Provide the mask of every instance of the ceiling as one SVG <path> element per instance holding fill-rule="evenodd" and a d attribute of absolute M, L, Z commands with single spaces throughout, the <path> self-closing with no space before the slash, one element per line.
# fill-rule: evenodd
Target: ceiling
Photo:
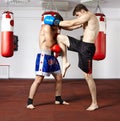
<path fill-rule="evenodd" d="M 55 1 L 55 3 L 58 2 L 56 3 L 62 6 L 59 6 L 60 9 L 63 10 L 68 10 L 68 8 L 66 9 L 65 4 L 67 3 L 69 7 L 69 8 L 73 8 L 76 4 L 80 3 L 81 0 L 30 0 L 30 2 L 22 4 L 21 3 L 17 4 L 7 4 L 5 1 L 7 0 L 0 0 L 0 7 L 9 7 L 7 6 L 14 7 L 45 7 L 45 5 L 48 5 L 48 1 L 50 3 L 51 1 Z M 91 1 L 83 3 L 87 6 L 94 7 L 98 5 L 98 2 L 100 6 L 104 8 L 120 8 L 120 0 L 99 0 L 99 3 L 98 0 L 93 0 Z M 56 5 L 56 6 L 57 7 L 59 5 Z M 61 4 L 62 3 L 64 4 Z"/>

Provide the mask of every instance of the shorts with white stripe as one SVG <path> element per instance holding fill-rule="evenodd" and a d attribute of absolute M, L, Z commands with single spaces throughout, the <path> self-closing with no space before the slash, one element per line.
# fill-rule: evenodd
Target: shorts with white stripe
<path fill-rule="evenodd" d="M 37 54 L 36 60 L 35 71 L 36 75 L 47 76 L 51 76 L 49 75 L 55 73 L 56 74 L 61 73 L 60 66 L 60 65 L 56 57 L 54 57 L 51 51 L 47 51 L 41 50 L 43 51 L 39 51 L 41 52 Z"/>

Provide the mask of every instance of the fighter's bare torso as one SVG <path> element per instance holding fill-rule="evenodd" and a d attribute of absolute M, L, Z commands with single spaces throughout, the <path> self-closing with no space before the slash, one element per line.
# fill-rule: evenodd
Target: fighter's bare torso
<path fill-rule="evenodd" d="M 97 36 L 99 29 L 99 24 L 97 18 L 94 14 L 89 11 L 84 11 L 82 12 L 76 12 L 76 17 L 78 18 L 71 20 L 69 20 L 61 21 L 59 25 L 64 29 L 69 30 L 73 30 L 78 28 L 83 27 L 83 32 L 84 30 L 83 37 L 83 41 L 86 42 L 90 43 L 94 43 L 95 39 Z"/>
<path fill-rule="evenodd" d="M 50 50 L 51 48 L 56 42 L 55 36 L 57 32 L 57 28 L 56 27 L 52 27 L 48 25 L 42 25 L 41 28 L 39 36 L 39 43 L 40 49 L 45 50 Z"/>
<path fill-rule="evenodd" d="M 88 16 L 90 16 L 88 21 L 87 22 L 83 24 L 83 31 L 84 29 L 83 38 L 84 43 L 85 42 L 94 43 L 96 37 L 97 37 L 99 29 L 99 24 L 97 19 L 95 15 L 90 12 L 87 12 Z"/>

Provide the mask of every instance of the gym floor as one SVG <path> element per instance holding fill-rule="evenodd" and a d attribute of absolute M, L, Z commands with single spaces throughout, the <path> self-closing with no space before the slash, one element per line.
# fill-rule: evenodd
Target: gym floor
<path fill-rule="evenodd" d="M 28 97 L 29 89 L 33 81 L 33 79 L 0 79 L 0 121 L 120 121 L 120 80 L 118 79 L 105 79 L 107 80 L 99 79 L 95 80 L 96 82 L 98 99 L 99 109 L 91 112 L 85 110 L 90 104 L 91 99 L 87 85 L 85 81 L 81 79 L 72 79 L 63 80 L 63 91 L 62 95 L 63 99 L 64 99 L 70 103 L 70 105 L 55 105 L 54 102 L 54 90 L 55 84 L 54 80 L 44 80 L 44 81 L 40 86 L 36 95 L 34 102 L 36 106 L 35 110 L 30 110 L 26 109 L 26 102 Z"/>

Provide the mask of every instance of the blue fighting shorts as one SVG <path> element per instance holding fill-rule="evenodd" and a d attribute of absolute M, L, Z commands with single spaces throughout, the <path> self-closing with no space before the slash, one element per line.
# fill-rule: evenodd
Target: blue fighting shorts
<path fill-rule="evenodd" d="M 59 63 L 56 57 L 55 58 L 51 51 L 41 50 L 40 53 L 37 54 L 36 60 L 35 71 L 36 75 L 45 76 L 50 76 L 50 74 L 61 74 L 60 64 Z"/>

